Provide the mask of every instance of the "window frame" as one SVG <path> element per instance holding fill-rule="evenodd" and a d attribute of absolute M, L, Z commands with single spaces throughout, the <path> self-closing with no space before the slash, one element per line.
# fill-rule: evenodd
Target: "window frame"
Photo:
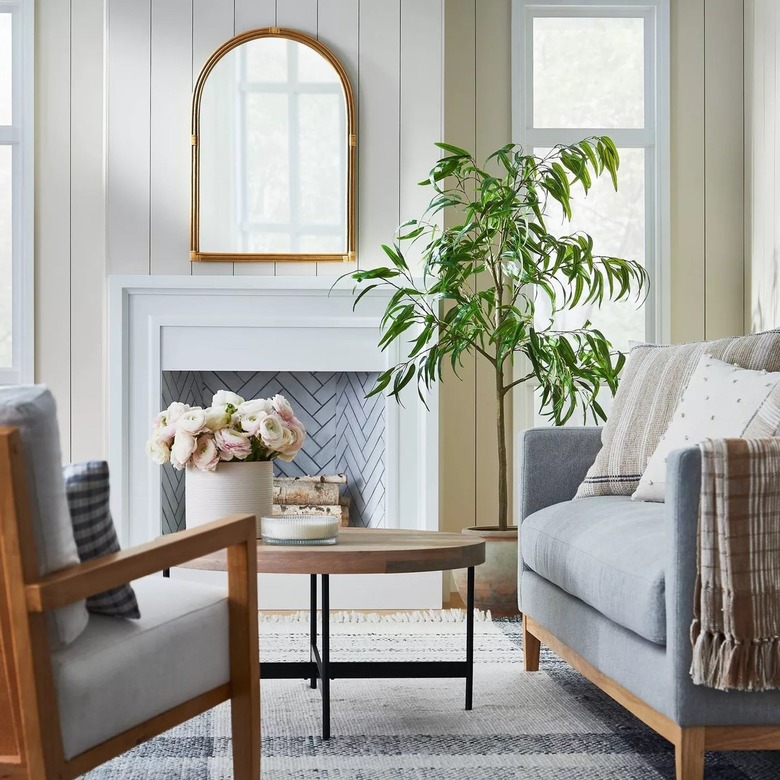
<path fill-rule="evenodd" d="M 512 27 L 512 139 L 527 149 L 552 147 L 556 144 L 576 142 L 589 135 L 598 134 L 610 135 L 618 148 L 637 148 L 645 150 L 645 265 L 650 277 L 649 293 L 645 303 L 645 340 L 666 343 L 670 338 L 670 117 L 669 70 L 670 46 L 669 23 L 669 0 L 513 0 Z M 639 128 L 538 128 L 533 126 L 533 19 L 542 17 L 645 18 L 644 41 L 644 126 Z"/>
<path fill-rule="evenodd" d="M 12 125 L 0 125 L 0 145 L 12 147 L 12 190 L 11 197 L 12 219 L 12 316 L 11 320 L 12 358 L 10 367 L 0 367 L 0 385 L 6 385 L 32 382 L 34 378 L 34 6 L 33 0 L 0 0 L 0 13 L 11 13 L 13 42 L 12 59 Z"/>

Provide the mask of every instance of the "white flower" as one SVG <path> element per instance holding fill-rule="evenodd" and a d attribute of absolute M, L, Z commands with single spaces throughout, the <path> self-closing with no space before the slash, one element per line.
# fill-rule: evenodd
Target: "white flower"
<path fill-rule="evenodd" d="M 206 417 L 203 409 L 196 407 L 186 411 L 180 416 L 176 422 L 176 428 L 177 432 L 182 431 L 194 436 L 199 434 L 205 428 Z"/>
<path fill-rule="evenodd" d="M 197 441 L 194 436 L 184 431 L 178 431 L 175 436 L 173 445 L 170 454 L 170 460 L 172 464 L 177 470 L 181 470 L 186 466 L 188 461 L 196 449 Z"/>
<path fill-rule="evenodd" d="M 270 413 L 274 411 L 271 402 L 266 399 L 252 399 L 254 400 L 244 401 L 237 409 L 237 414 L 241 416 L 248 415 L 255 415 L 262 412 L 266 413 Z"/>
<path fill-rule="evenodd" d="M 260 428 L 262 418 L 265 414 L 261 412 L 260 414 L 247 414 L 240 418 L 240 423 L 241 427 L 248 435 L 253 436 L 257 435 Z"/>
<path fill-rule="evenodd" d="M 185 412 L 191 408 L 190 405 L 179 402 L 173 402 L 165 412 L 166 422 L 167 425 L 171 425 L 177 422 L 178 418 Z"/>
<path fill-rule="evenodd" d="M 244 402 L 243 398 L 235 393 L 225 390 L 219 390 L 213 397 L 212 402 L 212 406 L 223 406 L 231 403 L 234 407 L 239 407 Z"/>
<path fill-rule="evenodd" d="M 230 422 L 230 417 L 227 413 L 227 405 L 210 406 L 204 410 L 205 416 L 205 424 L 207 428 L 214 432 L 225 428 Z"/>
<path fill-rule="evenodd" d="M 192 457 L 192 464 L 201 471 L 212 471 L 216 469 L 220 459 L 219 452 L 212 433 L 204 433 L 199 436 L 197 440 L 197 445 Z"/>
<path fill-rule="evenodd" d="M 284 426 L 281 418 L 276 414 L 261 414 L 258 433 L 263 443 L 268 449 L 277 450 L 281 447 L 284 439 Z"/>
<path fill-rule="evenodd" d="M 271 400 L 271 404 L 277 413 L 286 423 L 292 421 L 294 417 L 294 413 L 290 404 L 284 396 L 277 394 Z"/>
<path fill-rule="evenodd" d="M 157 437 L 154 437 L 146 443 L 146 449 L 147 453 L 154 462 L 161 465 L 169 461 L 170 455 L 170 450 L 167 444 Z"/>

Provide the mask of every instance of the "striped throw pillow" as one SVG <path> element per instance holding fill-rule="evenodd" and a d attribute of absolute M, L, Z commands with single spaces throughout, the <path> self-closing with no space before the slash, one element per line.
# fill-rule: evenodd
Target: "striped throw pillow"
<path fill-rule="evenodd" d="M 119 551 L 120 547 L 109 507 L 109 470 L 106 461 L 90 461 L 63 466 L 63 472 L 67 498 L 75 540 L 81 562 Z M 86 605 L 90 612 L 104 615 L 136 619 L 141 617 L 135 593 L 131 586 L 127 584 L 87 598 Z"/>
<path fill-rule="evenodd" d="M 576 498 L 609 495 L 630 495 L 635 492 L 648 461 L 670 423 L 690 378 L 702 355 L 706 354 L 728 363 L 752 370 L 780 371 L 780 329 L 748 336 L 667 346 L 639 344 L 631 349 L 613 404 L 611 413 L 602 433 L 602 448 L 577 492 Z"/>

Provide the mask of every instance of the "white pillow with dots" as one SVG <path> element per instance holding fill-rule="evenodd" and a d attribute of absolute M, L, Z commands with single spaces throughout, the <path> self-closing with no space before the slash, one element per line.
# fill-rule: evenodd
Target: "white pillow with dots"
<path fill-rule="evenodd" d="M 661 502 L 665 500 L 667 460 L 671 451 L 693 446 L 706 439 L 741 438 L 764 401 L 780 380 L 780 372 L 771 373 L 746 369 L 722 361 L 704 354 L 697 365 L 669 424 L 656 449 L 649 459 L 636 491 L 631 498 L 635 500 Z"/>

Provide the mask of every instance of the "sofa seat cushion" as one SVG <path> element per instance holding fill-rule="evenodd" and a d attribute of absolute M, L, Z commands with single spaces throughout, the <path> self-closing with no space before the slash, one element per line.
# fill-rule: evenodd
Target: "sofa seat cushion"
<path fill-rule="evenodd" d="M 603 496 L 564 502 L 543 509 L 529 516 L 523 523 L 520 535 L 521 555 L 525 566 L 622 626 L 655 643 L 664 645 L 666 640 L 665 580 L 666 540 L 663 504 L 636 502 L 625 496 Z"/>
<path fill-rule="evenodd" d="M 70 645 L 52 654 L 53 672 L 57 693 L 65 758 L 69 759 L 108 739 L 173 707 L 229 681 L 228 606 L 225 589 L 155 576 L 133 582 L 142 617 L 137 621 L 91 614 L 85 631 Z"/>

